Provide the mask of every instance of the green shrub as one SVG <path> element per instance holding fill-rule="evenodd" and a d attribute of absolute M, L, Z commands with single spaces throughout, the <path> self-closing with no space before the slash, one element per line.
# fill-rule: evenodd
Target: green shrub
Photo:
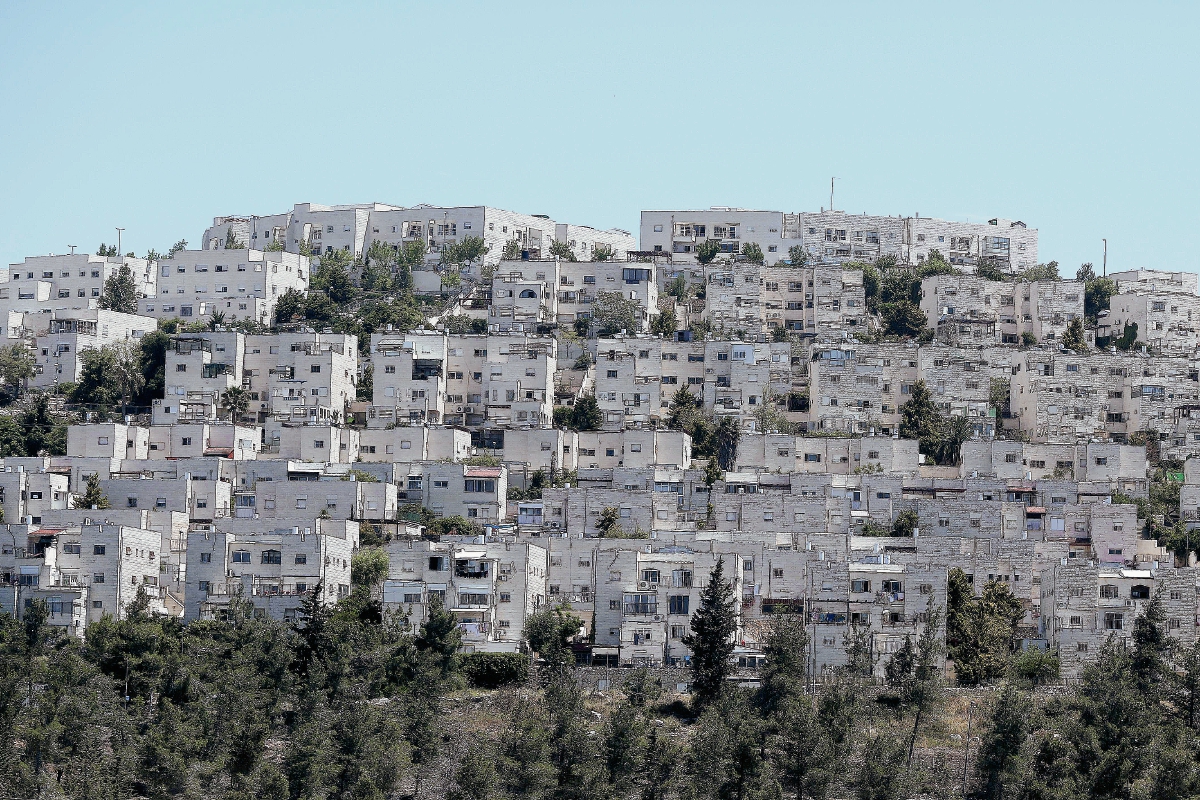
<path fill-rule="evenodd" d="M 524 683 L 528 677 L 528 657 L 519 653 L 497 653 L 476 652 L 461 655 L 461 670 L 474 687 L 488 689 L 493 689 L 507 684 Z"/>

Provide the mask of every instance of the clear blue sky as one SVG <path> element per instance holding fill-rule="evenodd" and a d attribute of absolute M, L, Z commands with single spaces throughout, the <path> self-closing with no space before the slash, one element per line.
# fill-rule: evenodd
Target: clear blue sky
<path fill-rule="evenodd" d="M 297 201 L 486 204 L 597 226 L 636 229 L 640 209 L 729 205 L 799 212 L 828 204 L 829 177 L 839 176 L 836 206 L 852 212 L 920 214 L 955 219 L 1018 218 L 1040 229 L 1042 261 L 1057 259 L 1069 273 L 1082 261 L 1101 262 L 1101 237 L 1109 237 L 1109 269 L 1137 266 L 1197 270 L 1197 141 L 1200 5 L 1127 3 L 606 3 L 318 4 L 14 2 L 0 4 L 0 265 L 76 245 L 92 251 L 124 226 L 124 250 L 164 249 L 181 237 L 195 245 L 215 214 L 281 212 Z"/>

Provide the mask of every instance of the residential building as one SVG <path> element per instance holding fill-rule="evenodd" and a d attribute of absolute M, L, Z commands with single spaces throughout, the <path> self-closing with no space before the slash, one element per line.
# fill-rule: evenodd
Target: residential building
<path fill-rule="evenodd" d="M 33 376 L 28 385 L 41 388 L 50 388 L 63 383 L 75 383 L 80 380 L 83 370 L 83 351 L 114 345 L 136 347 L 140 338 L 146 333 L 157 329 L 157 321 L 149 317 L 91 308 L 77 309 L 56 309 L 50 312 L 46 330 L 38 333 L 34 347 L 35 363 Z"/>

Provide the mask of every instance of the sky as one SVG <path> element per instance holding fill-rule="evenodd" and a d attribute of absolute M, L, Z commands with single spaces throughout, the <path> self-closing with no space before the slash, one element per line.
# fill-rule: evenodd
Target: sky
<path fill-rule="evenodd" d="M 640 210 L 734 206 L 792 212 L 828 207 L 830 177 L 837 176 L 835 207 L 854 213 L 914 215 L 960 220 L 1019 219 L 1039 229 L 1041 261 L 1057 260 L 1065 276 L 1086 260 L 1100 266 L 1106 237 L 1109 267 L 1200 271 L 1200 248 L 1185 246 L 1200 217 L 1197 146 L 1200 3 L 716 3 L 582 2 L 558 3 L 46 3 L 12 0 L 0 6 L 0 264 L 113 242 L 123 226 L 122 251 L 164 250 L 181 237 L 195 246 L 215 215 L 280 213 L 298 202 L 489 205 L 579 224 L 637 230 Z"/>

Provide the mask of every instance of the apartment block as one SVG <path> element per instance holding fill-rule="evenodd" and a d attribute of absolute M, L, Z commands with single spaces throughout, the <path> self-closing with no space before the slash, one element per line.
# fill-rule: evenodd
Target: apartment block
<path fill-rule="evenodd" d="M 1096 655 L 1110 637 L 1130 644 L 1136 618 L 1155 595 L 1161 590 L 1167 617 L 1167 633 L 1183 647 L 1190 646 L 1196 639 L 1196 569 L 1192 567 L 1176 569 L 1167 564 L 1152 565 L 1148 568 L 1116 568 L 1102 564 L 1065 561 L 1042 569 L 1041 594 L 1042 630 L 1046 640 L 1058 651 L 1063 677 L 1076 677 Z"/>
<path fill-rule="evenodd" d="M 792 354 L 790 343 L 722 341 L 665 341 L 658 337 L 617 337 L 596 341 L 595 394 L 604 416 L 604 428 L 610 430 L 666 418 L 674 393 L 685 387 L 702 401 L 706 411 L 739 416 L 744 421 L 754 420 L 754 412 L 765 405 L 785 402 L 793 384 Z"/>
<path fill-rule="evenodd" d="M 809 437 L 790 434 L 743 433 L 738 445 L 736 467 L 737 471 L 763 471 L 785 473 L 837 474 L 876 473 L 916 475 L 919 469 L 918 444 L 915 440 L 905 440 L 889 436 L 831 437 Z"/>
<path fill-rule="evenodd" d="M 724 262 L 706 267 L 705 318 L 720 330 L 741 330 L 757 335 L 779 329 L 810 335 L 852 332 L 858 326 L 868 324 L 862 270 L 838 265 L 815 264 L 810 267 L 794 267 L 781 264 L 763 266 L 746 262 Z"/>
<path fill-rule="evenodd" d="M 356 535 L 293 526 L 271 530 L 233 533 L 212 529 L 193 530 L 187 537 L 187 579 L 184 616 L 186 620 L 219 618 L 233 600 L 248 602 L 275 619 L 292 619 L 308 594 L 319 590 L 319 601 L 328 606 L 350 594 L 350 558 L 356 543 Z"/>
<path fill-rule="evenodd" d="M 289 252 L 249 249 L 227 250 L 206 250 L 180 250 L 156 263 L 157 292 L 149 294 L 139 301 L 139 314 L 160 319 L 180 318 L 186 321 L 210 319 L 217 313 L 230 322 L 246 320 L 269 324 L 273 319 L 275 305 L 279 297 L 291 288 L 302 292 L 308 289 L 310 266 L 308 257 Z"/>
<path fill-rule="evenodd" d="M 471 434 L 465 430 L 438 426 L 407 426 L 398 428 L 375 429 L 370 428 L 359 431 L 359 457 L 363 462 L 408 463 L 428 460 L 437 461 L 441 460 L 459 462 L 471 456 Z"/>
<path fill-rule="evenodd" d="M 228 417 L 231 412 L 222 408 L 222 400 L 229 389 L 243 387 L 245 336 L 237 331 L 216 331 L 174 335 L 167 351 L 164 369 L 164 397 L 153 404 L 152 421 L 156 424 L 168 424 L 213 421 L 219 416 Z M 248 408 L 244 416 L 247 422 L 258 419 L 258 415 Z"/>
<path fill-rule="evenodd" d="M 136 347 L 141 337 L 157 328 L 157 321 L 149 317 L 91 308 L 77 309 L 55 309 L 50 312 L 45 331 L 38 332 L 34 347 L 34 375 L 28 385 L 41 388 L 51 388 L 63 383 L 75 383 L 80 379 L 83 369 L 82 351 L 112 345 Z"/>
<path fill-rule="evenodd" d="M 94 623 L 106 614 L 121 620 L 140 591 L 146 595 L 151 613 L 166 613 L 166 588 L 160 584 L 162 554 L 160 533 L 151 530 L 101 522 L 97 522 L 59 532 L 56 539 L 57 568 L 61 574 L 61 584 L 87 586 L 86 624 Z"/>
<path fill-rule="evenodd" d="M 901 418 L 899 409 L 907 400 L 912 386 L 919 378 L 918 352 L 915 344 L 855 344 L 834 346 L 814 346 L 809 370 L 810 392 L 810 430 L 837 431 L 847 433 L 880 433 L 888 435 L 898 432 Z"/>
<path fill-rule="evenodd" d="M 640 236 L 641 250 L 668 253 L 677 261 L 693 262 L 698 245 L 709 239 L 719 242 L 721 254 L 736 255 L 747 242 L 758 244 L 768 265 L 788 258 L 792 246 L 802 247 L 809 258 L 828 261 L 869 261 L 889 255 L 906 264 L 920 264 L 936 249 L 951 263 L 971 271 L 980 263 L 991 263 L 1010 273 L 1037 264 L 1037 231 L 1020 222 L 996 218 L 986 224 L 940 220 L 931 218 L 852 215 L 839 211 L 793 214 L 715 206 L 708 210 L 642 211 Z"/>
<path fill-rule="evenodd" d="M 435 594 L 455 617 L 467 652 L 517 652 L 526 620 L 543 606 L 547 599 L 547 549 L 538 544 L 515 541 L 478 541 L 452 536 L 436 543 L 415 537 L 401 537 L 388 542 L 389 576 L 384 585 L 383 600 L 385 609 L 403 612 L 415 631 L 427 618 L 430 599 Z"/>
<path fill-rule="evenodd" d="M 355 400 L 358 375 L 358 339 L 353 334 L 304 332 L 245 336 L 243 383 L 250 393 L 250 412 L 257 412 L 260 423 L 271 417 L 280 422 L 327 424 L 332 421 L 344 420 L 349 405 Z"/>
<path fill-rule="evenodd" d="M 472 466 L 456 463 L 428 462 L 413 462 L 397 482 L 400 502 L 421 504 L 439 516 L 459 515 L 486 524 L 501 522 L 508 517 L 508 472 L 506 467 L 492 467 Z"/>
<path fill-rule="evenodd" d="M 156 296 L 156 263 L 128 256 L 106 257 L 84 253 L 27 257 L 21 264 L 11 264 L 7 273 L 8 298 L 0 297 L 0 301 L 8 311 L 39 312 L 96 309 L 106 281 L 119 272 L 123 265 L 129 267 L 139 296 L 145 298 Z"/>
<path fill-rule="evenodd" d="M 230 233 L 240 243 L 253 249 L 265 250 L 269 246 L 282 246 L 288 253 L 300 253 L 303 247 L 318 256 L 335 250 L 349 250 L 357 259 L 369 247 L 367 230 L 372 212 L 397 211 L 397 207 L 379 203 L 348 205 L 326 205 L 311 203 L 298 203 L 291 211 L 268 216 L 224 216 L 214 218 L 213 225 L 206 229 L 201 240 L 203 250 L 223 250 Z"/>
<path fill-rule="evenodd" d="M 551 423 L 554 392 L 553 382 L 557 361 L 557 342 L 552 337 L 519 333 L 484 335 L 417 332 L 405 335 L 377 334 L 372 335 L 373 404 L 367 415 L 369 427 L 383 427 L 395 423 L 443 423 L 453 425 L 511 427 L 543 427 Z"/>
<path fill-rule="evenodd" d="M 1110 438 L 1120 441 L 1137 432 L 1153 431 L 1186 453 L 1186 423 L 1191 407 L 1200 401 L 1200 387 L 1195 369 L 1185 359 L 1101 352 L 1082 354 L 1036 349 L 1024 352 L 1022 361 L 1015 364 L 1011 384 L 1010 405 L 1020 429 L 1028 432 L 1034 441 L 1057 441 L 1076 436 Z"/>
<path fill-rule="evenodd" d="M 1109 311 L 1100 321 L 1096 336 L 1121 337 L 1127 325 L 1137 325 L 1137 342 L 1146 344 L 1154 353 L 1169 356 L 1193 356 L 1200 343 L 1200 296 L 1179 291 L 1139 289 L 1136 294 L 1124 293 L 1111 296 Z M 1191 280 L 1194 286 L 1195 277 L 1194 273 Z"/>
<path fill-rule="evenodd" d="M 1196 273 L 1183 271 L 1179 272 L 1139 268 L 1137 269 L 1109 273 L 1106 277 L 1117 284 L 1118 292 L 1122 294 L 1137 294 L 1143 292 L 1157 293 L 1164 292 L 1196 295 L 1198 288 L 1198 278 Z"/>
<path fill-rule="evenodd" d="M 922 280 L 921 309 L 932 327 L 939 327 L 943 322 L 952 328 L 950 333 L 938 337 L 963 344 L 989 345 L 998 343 L 1020 345 L 1026 333 L 1041 341 L 1060 340 L 1071 320 L 1083 317 L 1084 284 L 1078 281 L 993 281 L 970 275 L 935 275 Z M 981 323 L 994 323 L 992 335 L 987 334 L 988 326 L 978 327 Z M 969 330 L 960 332 L 953 326 L 967 326 Z"/>

